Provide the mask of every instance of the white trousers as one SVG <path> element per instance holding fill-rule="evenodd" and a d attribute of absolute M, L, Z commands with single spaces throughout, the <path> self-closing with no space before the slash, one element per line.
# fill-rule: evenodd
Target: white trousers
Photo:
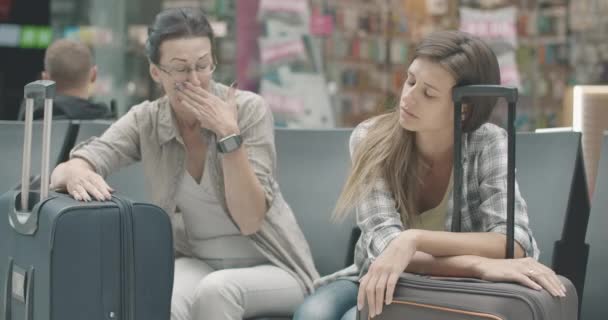
<path fill-rule="evenodd" d="M 284 316 L 291 315 L 302 302 L 304 298 L 304 294 L 297 280 L 287 272 L 273 265 L 265 264 L 251 267 L 214 270 L 209 264 L 199 259 L 187 257 L 181 257 L 176 260 L 171 312 L 171 320 L 239 320 L 253 317 L 270 316 Z"/>

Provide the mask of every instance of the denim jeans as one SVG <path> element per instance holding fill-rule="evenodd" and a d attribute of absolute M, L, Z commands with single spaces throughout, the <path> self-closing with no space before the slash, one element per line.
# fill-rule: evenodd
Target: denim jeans
<path fill-rule="evenodd" d="M 349 280 L 338 280 L 316 290 L 314 294 L 305 299 L 304 303 L 298 308 L 292 320 L 356 320 L 356 304 L 358 289 L 358 284 Z"/>

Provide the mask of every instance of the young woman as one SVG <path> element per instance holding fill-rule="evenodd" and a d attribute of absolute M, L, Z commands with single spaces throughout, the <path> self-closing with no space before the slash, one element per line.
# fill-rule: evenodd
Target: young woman
<path fill-rule="evenodd" d="M 80 144 L 71 152 L 71 160 L 57 167 L 52 174 L 52 187 L 64 189 L 77 199 L 85 201 L 109 199 L 112 190 L 102 178 L 122 167 L 141 159 L 153 202 L 171 214 L 177 253 L 171 315 L 172 320 L 237 319 L 269 315 L 290 315 L 313 288 L 312 283 L 318 276 L 306 241 L 291 211 L 283 199 L 275 179 L 275 154 L 272 113 L 260 96 L 214 82 L 211 77 L 216 65 L 213 31 L 201 9 L 170 9 L 159 13 L 150 29 L 147 47 L 151 77 L 165 90 L 166 96 L 152 102 L 147 101 L 135 106 L 100 137 Z"/>
<path fill-rule="evenodd" d="M 538 290 L 544 288 L 556 296 L 563 296 L 565 289 L 553 272 L 536 261 L 539 252 L 528 224 L 526 205 L 516 186 L 515 219 L 516 259 L 505 261 L 506 230 L 507 141 L 506 131 L 487 122 L 497 99 L 480 98 L 468 100 L 460 116 L 463 122 L 463 161 L 459 164 L 453 164 L 453 126 L 454 108 L 451 96 L 452 88 L 463 85 L 500 83 L 500 74 L 496 56 L 484 42 L 465 33 L 454 31 L 444 31 L 430 34 L 417 46 L 414 59 L 408 69 L 399 104 L 395 110 L 362 123 L 352 133 L 350 146 L 353 163 L 352 170 L 337 204 L 336 214 L 342 215 L 356 208 L 357 221 L 362 233 L 355 250 L 355 265 L 322 279 L 319 283 L 324 285 L 299 308 L 294 319 L 355 319 L 356 308 L 368 304 L 371 316 L 380 315 L 384 304 L 390 304 L 398 277 L 404 271 L 441 276 L 475 277 L 492 281 L 514 281 Z M 463 165 L 462 233 L 450 233 L 452 206 L 452 169 L 454 165 Z"/>

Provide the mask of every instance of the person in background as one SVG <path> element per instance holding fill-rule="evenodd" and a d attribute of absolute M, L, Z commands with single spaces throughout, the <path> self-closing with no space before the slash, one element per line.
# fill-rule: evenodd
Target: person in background
<path fill-rule="evenodd" d="M 106 105 L 91 101 L 90 87 L 95 83 L 97 75 L 97 67 L 94 63 L 93 55 L 88 47 L 84 43 L 66 39 L 58 39 L 47 48 L 44 59 L 44 70 L 42 74 L 42 80 L 53 80 L 56 84 L 56 96 L 53 102 L 53 119 L 84 120 L 110 118 L 111 114 L 110 110 Z M 43 119 L 44 107 L 43 101 L 35 101 L 34 120 Z M 19 120 L 23 120 L 25 116 L 25 106 L 23 102 L 19 115 Z"/>

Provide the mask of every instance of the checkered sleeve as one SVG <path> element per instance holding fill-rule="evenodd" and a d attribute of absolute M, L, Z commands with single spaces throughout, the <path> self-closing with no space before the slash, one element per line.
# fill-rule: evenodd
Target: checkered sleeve
<path fill-rule="evenodd" d="M 480 224 L 483 231 L 490 232 L 496 232 L 506 234 L 507 202 L 507 139 L 506 132 L 502 130 L 502 133 L 486 143 L 481 149 L 478 174 L 480 184 L 479 188 L 481 203 L 478 218 L 482 220 Z M 539 252 L 530 228 L 526 204 L 520 193 L 518 186 L 516 182 L 515 189 L 515 239 L 523 248 L 527 256 L 531 257 L 538 258 Z"/>
<path fill-rule="evenodd" d="M 384 179 L 377 177 L 374 181 L 370 181 L 373 185 L 369 192 L 363 196 L 356 208 L 356 217 L 357 223 L 361 231 L 361 236 L 359 245 L 366 249 L 367 258 L 372 260 L 379 256 L 393 239 L 404 230 L 400 215 L 396 208 L 396 202 Z M 356 148 L 364 138 L 370 125 L 370 121 L 366 121 L 358 126 L 353 132 L 350 139 L 350 145 L 351 159 Z"/>

